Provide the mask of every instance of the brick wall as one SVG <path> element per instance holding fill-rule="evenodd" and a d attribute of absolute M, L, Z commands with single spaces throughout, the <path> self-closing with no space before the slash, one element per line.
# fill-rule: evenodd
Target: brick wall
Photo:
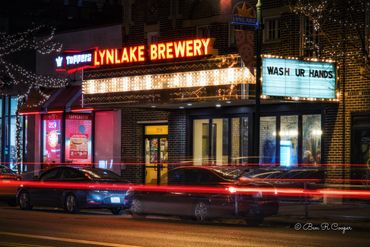
<path fill-rule="evenodd" d="M 323 158 L 327 163 L 340 164 L 350 162 L 351 142 L 351 122 L 350 118 L 352 113 L 370 111 L 370 84 L 366 78 L 360 76 L 360 64 L 351 55 L 360 49 L 358 43 L 352 44 L 351 35 L 355 35 L 354 30 L 348 26 L 343 28 L 329 20 L 322 27 L 326 34 L 320 36 L 321 58 L 337 59 L 339 69 L 338 73 L 339 77 L 337 88 L 340 95 L 339 102 L 325 107 L 323 119 Z M 219 55 L 236 51 L 228 46 L 229 30 L 229 21 L 217 22 L 209 17 L 223 12 L 218 5 L 220 1 L 197 1 L 180 1 L 182 11 L 181 16 L 176 19 L 169 18 L 170 6 L 167 1 L 159 1 L 158 22 L 160 35 L 158 40 L 166 40 L 196 37 L 196 24 L 209 18 L 210 32 L 211 36 L 216 38 L 215 48 L 219 50 Z M 263 53 L 286 56 L 299 56 L 300 40 L 300 17 L 287 9 L 280 13 L 280 23 L 281 41 L 273 44 L 263 44 Z M 173 144 L 169 148 L 170 159 L 174 161 L 187 158 L 189 146 L 185 131 L 188 124 L 184 113 L 174 111 L 165 116 L 168 116 L 170 133 L 169 142 Z M 127 40 L 131 43 L 140 43 L 145 42 L 146 36 L 144 32 L 145 24 L 145 9 L 139 5 L 146 1 L 135 1 L 133 8 L 133 23 L 128 31 Z M 134 121 L 133 119 L 138 117 L 132 112 L 132 118 L 123 124 L 123 156 L 125 160 L 133 159 L 138 160 L 142 149 L 139 144 L 131 145 L 125 138 L 129 133 L 128 123 Z M 289 1 L 263 1 L 263 9 L 280 8 Z M 331 177 L 345 174 L 347 178 L 349 173 L 347 168 L 343 170 L 340 165 L 330 171 Z M 213 7 L 209 11 L 193 13 L 194 9 L 203 8 L 202 2 L 206 5 L 211 3 Z M 344 47 L 338 47 L 337 43 L 344 38 L 348 38 L 348 44 Z M 136 137 L 142 135 L 140 128 L 136 128 L 134 123 L 132 123 Z M 344 50 L 347 56 L 343 58 L 333 55 Z M 341 17 L 346 18 L 347 7 L 343 5 Z M 355 21 L 364 22 L 362 17 L 358 16 Z M 231 7 L 238 1 L 232 1 Z M 159 117 L 152 114 L 153 118 Z M 122 120 L 125 122 L 125 115 Z M 250 3 L 255 4 L 255 0 Z"/>
<path fill-rule="evenodd" d="M 156 121 L 160 120 L 167 121 L 168 119 L 168 112 L 165 111 L 141 109 L 137 108 L 123 108 L 122 111 L 122 127 L 121 136 L 122 144 L 121 155 L 123 163 L 130 163 L 123 167 L 121 173 L 124 178 L 132 182 L 137 183 L 142 183 L 144 180 L 144 165 L 145 159 L 143 154 L 144 152 L 144 130 L 145 122 Z"/>

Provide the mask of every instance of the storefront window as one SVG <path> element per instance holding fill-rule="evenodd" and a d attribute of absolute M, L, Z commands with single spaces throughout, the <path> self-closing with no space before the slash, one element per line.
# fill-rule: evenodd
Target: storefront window
<path fill-rule="evenodd" d="M 231 139 L 232 137 L 231 144 L 232 142 L 231 151 L 231 158 L 232 164 L 238 164 L 241 162 L 240 157 L 240 141 L 241 143 L 240 136 L 240 118 L 232 118 L 231 121 Z"/>
<path fill-rule="evenodd" d="M 211 152 L 211 159 L 216 162 L 216 164 L 220 165 L 229 163 L 228 162 L 229 150 L 229 119 L 225 118 L 224 119 L 221 118 L 217 119 L 213 119 L 212 121 Z"/>
<path fill-rule="evenodd" d="M 200 165 L 204 162 L 208 162 L 209 156 L 209 120 L 207 119 L 198 119 L 193 121 L 193 153 L 194 165 Z"/>
<path fill-rule="evenodd" d="M 280 133 L 279 131 L 280 139 L 280 166 L 287 167 L 296 166 L 298 162 L 298 115 L 293 115 L 291 116 L 281 116 L 280 121 Z"/>
<path fill-rule="evenodd" d="M 265 164 L 272 164 L 276 163 L 276 117 L 274 116 L 268 116 L 264 117 L 261 117 L 260 120 L 260 154 L 260 163 Z"/>
<path fill-rule="evenodd" d="M 4 161 L 3 160 L 2 149 L 2 124 L 3 114 L 2 110 L 3 106 L 2 99 L 0 96 L 0 162 Z"/>
<path fill-rule="evenodd" d="M 240 147 L 241 153 L 241 160 L 243 163 L 248 162 L 248 157 L 249 153 L 248 150 L 249 146 L 248 141 L 249 143 L 248 132 L 248 117 L 242 117 L 241 120 L 241 127 L 240 131 L 241 139 L 240 137 L 241 149 Z"/>
<path fill-rule="evenodd" d="M 321 137 L 322 133 L 321 126 L 321 115 L 316 115 L 303 115 L 302 118 L 303 144 L 302 142 L 302 164 L 321 164 Z"/>
<path fill-rule="evenodd" d="M 95 158 L 95 162 L 98 162 L 98 168 L 113 169 L 114 155 L 114 131 L 113 124 L 114 126 L 113 111 L 100 111 L 95 113 L 95 135 L 94 140 L 95 144 L 94 148 L 95 150 L 94 154 Z"/>
<path fill-rule="evenodd" d="M 18 104 L 18 102 L 17 97 L 12 96 L 11 98 L 10 96 L 10 126 L 9 131 L 10 129 L 9 138 L 10 136 L 9 144 L 10 142 L 9 149 L 9 160 L 10 168 L 15 171 L 17 170 L 16 163 L 17 159 L 16 154 L 16 133 L 17 135 L 16 128 L 16 115 Z M 21 118 L 20 121 L 20 139 L 23 140 L 23 118 Z M 21 140 L 20 147 L 20 155 L 24 154 L 23 153 L 22 142 Z"/>
<path fill-rule="evenodd" d="M 91 139 L 92 129 L 92 116 L 89 114 L 66 114 L 65 126 L 65 161 L 73 163 L 88 163 L 92 162 L 92 143 Z"/>
<path fill-rule="evenodd" d="M 61 128 L 62 114 L 49 114 L 43 116 L 43 163 L 57 163 L 61 162 Z"/>

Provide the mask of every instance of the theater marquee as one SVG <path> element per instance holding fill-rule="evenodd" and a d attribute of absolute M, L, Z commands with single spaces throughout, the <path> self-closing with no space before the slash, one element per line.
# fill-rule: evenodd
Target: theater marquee
<path fill-rule="evenodd" d="M 162 61 L 198 57 L 210 55 L 215 53 L 212 47 L 212 39 L 208 38 L 203 38 L 201 39 L 197 39 L 174 41 L 149 44 L 149 46 L 142 45 L 130 46 L 120 48 L 108 49 L 100 49 L 96 48 L 85 51 L 68 51 L 55 58 L 56 68 L 57 71 L 65 71 L 71 73 L 77 70 L 88 68 L 93 68 L 101 66 L 121 65 L 128 64 L 143 63 L 148 60 L 152 62 L 157 61 Z"/>
<path fill-rule="evenodd" d="M 277 96 L 288 97 L 330 99 L 336 99 L 336 66 L 334 62 L 309 61 L 294 59 L 286 59 L 270 57 L 264 57 L 262 61 L 262 94 L 266 96 Z"/>

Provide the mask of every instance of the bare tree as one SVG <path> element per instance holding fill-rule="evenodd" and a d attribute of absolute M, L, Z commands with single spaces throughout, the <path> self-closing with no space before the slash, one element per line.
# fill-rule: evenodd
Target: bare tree
<path fill-rule="evenodd" d="M 61 51 L 62 45 L 59 43 L 53 41 L 55 33 L 55 29 L 44 26 L 38 26 L 29 29 L 23 32 L 12 34 L 0 33 L 0 89 L 2 95 L 16 95 L 18 102 L 18 109 L 25 103 L 32 92 L 36 92 L 42 97 L 35 105 L 40 105 L 48 99 L 50 95 L 42 91 L 48 88 L 57 88 L 64 87 L 67 82 L 66 78 L 41 75 L 35 73 L 19 64 L 15 58 L 26 51 L 32 51 L 41 54 L 48 54 Z M 21 124 L 19 112 L 17 110 L 16 117 L 16 160 L 18 164 L 18 171 L 20 171 L 20 164 L 22 160 L 22 156 L 21 152 L 22 148 L 21 137 Z"/>

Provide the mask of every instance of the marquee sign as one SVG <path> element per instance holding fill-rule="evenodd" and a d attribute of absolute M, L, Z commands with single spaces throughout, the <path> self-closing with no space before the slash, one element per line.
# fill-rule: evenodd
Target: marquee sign
<path fill-rule="evenodd" d="M 187 58 L 207 56 L 215 52 L 212 47 L 212 39 L 208 38 L 199 38 L 201 39 L 196 39 L 156 43 L 150 44 L 147 48 L 145 45 L 141 45 L 110 49 L 99 49 L 97 48 L 85 51 L 68 51 L 55 58 L 56 68 L 57 71 L 66 71 L 70 73 L 80 69 L 111 65 L 118 65 L 140 63 L 146 62 L 148 60 L 152 62 Z"/>
<path fill-rule="evenodd" d="M 292 59 L 287 59 L 266 57 L 262 59 L 262 94 L 268 96 L 275 96 L 309 98 L 313 98 L 336 99 L 336 65 L 332 62 L 317 62 Z"/>

